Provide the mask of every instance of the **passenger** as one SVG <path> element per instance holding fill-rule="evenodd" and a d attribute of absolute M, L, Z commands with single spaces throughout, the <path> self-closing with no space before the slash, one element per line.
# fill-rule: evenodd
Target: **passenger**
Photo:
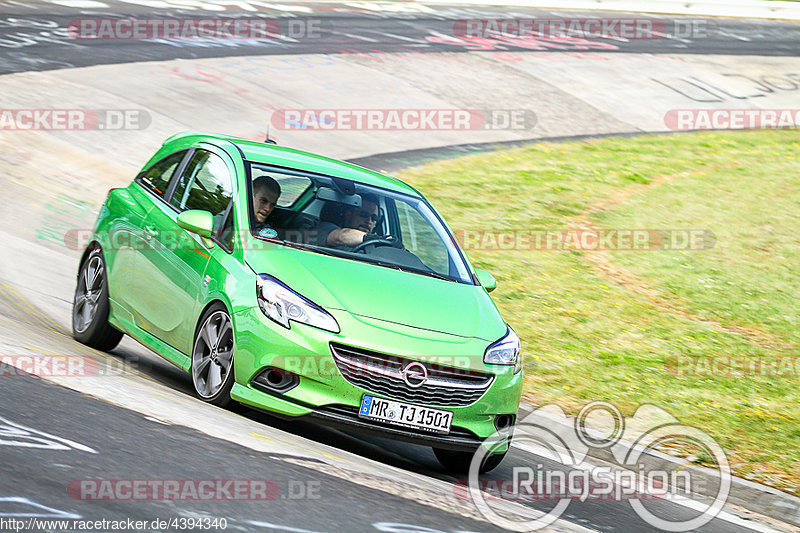
<path fill-rule="evenodd" d="M 256 224 L 254 228 L 258 233 L 263 229 L 272 229 L 268 220 L 276 205 L 281 193 L 281 189 L 279 183 L 273 178 L 264 174 L 253 181 L 253 198 L 254 216 Z"/>

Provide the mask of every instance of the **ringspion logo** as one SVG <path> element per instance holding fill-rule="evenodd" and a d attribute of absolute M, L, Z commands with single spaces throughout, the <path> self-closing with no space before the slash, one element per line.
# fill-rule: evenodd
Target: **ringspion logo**
<path fill-rule="evenodd" d="M 483 516 L 492 523 L 513 531 L 533 531 L 549 526 L 564 513 L 573 501 L 602 500 L 626 502 L 643 521 L 656 528 L 674 532 L 695 530 L 719 515 L 727 499 L 731 484 L 730 466 L 725 452 L 713 438 L 701 429 L 682 424 L 666 411 L 652 404 L 642 404 L 630 418 L 624 417 L 615 405 L 597 401 L 584 406 L 572 422 L 561 408 L 553 404 L 538 408 L 516 424 L 514 431 L 514 444 L 532 452 L 531 457 L 548 459 L 548 464 L 513 465 L 510 480 L 486 492 L 487 482 L 479 477 L 479 469 L 488 454 L 493 453 L 507 445 L 508 435 L 497 435 L 489 438 L 475 453 L 471 465 L 466 489 L 455 485 L 454 490 L 457 497 L 464 497 L 465 491 Z M 708 456 L 718 468 L 713 488 L 715 498 L 702 502 L 691 516 L 674 515 L 665 517 L 654 513 L 646 505 L 646 501 L 686 497 L 691 494 L 694 486 L 704 485 L 706 481 L 696 480 L 688 469 L 663 470 L 650 466 L 644 459 L 649 451 L 666 444 L 688 447 Z M 526 517 L 512 518 L 501 511 L 502 500 L 548 500 L 557 502 L 550 510 L 533 519 Z M 607 448 L 621 469 L 615 470 L 585 460 L 592 448 Z M 589 429 L 602 419 L 603 432 Z"/>

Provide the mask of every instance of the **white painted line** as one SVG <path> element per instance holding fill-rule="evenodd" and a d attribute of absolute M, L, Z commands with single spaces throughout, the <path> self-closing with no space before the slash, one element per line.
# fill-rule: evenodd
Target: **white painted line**
<path fill-rule="evenodd" d="M 109 8 L 110 6 L 103 2 L 92 0 L 46 0 L 50 3 L 63 6 L 75 8 Z"/>
<path fill-rule="evenodd" d="M 355 8 L 379 12 L 396 13 L 433 13 L 434 10 L 420 3 L 412 3 L 369 1 L 356 1 L 352 2 L 348 2 L 344 5 Z"/>
<path fill-rule="evenodd" d="M 280 525 L 267 522 L 249 520 L 245 520 L 245 523 L 259 527 L 268 529 L 272 529 L 294 533 L 318 533 L 320 532 Z"/>
<path fill-rule="evenodd" d="M 769 527 L 753 520 L 747 520 L 743 519 L 723 510 L 715 518 L 720 519 L 744 528 L 763 533 L 781 533 L 777 530 Z M 699 512 L 702 512 L 707 506 L 701 503 L 681 495 L 670 494 L 664 498 L 667 500 Z"/>
<path fill-rule="evenodd" d="M 354 39 L 375 43 L 379 42 L 378 40 L 358 35 L 354 34 L 346 33 L 342 33 L 340 34 L 353 39 Z"/>
<path fill-rule="evenodd" d="M 17 513 L 0 511 L 0 517 L 31 518 L 51 518 L 78 519 L 82 518 L 81 515 L 78 515 L 39 504 L 23 497 L 0 497 L 0 509 L 5 503 L 20 504 L 40 510 L 48 511 L 47 513 L 37 512 L 38 513 L 28 512 Z"/>
<path fill-rule="evenodd" d="M 402 40 L 418 44 L 419 39 L 411 38 L 404 36 L 386 32 L 384 35 L 400 40 Z"/>
<path fill-rule="evenodd" d="M 683 43 L 691 43 L 691 41 L 686 39 L 680 38 L 655 31 L 650 32 L 656 36 L 674 40 L 679 41 Z"/>
<path fill-rule="evenodd" d="M 0 417 L 0 445 L 22 447 L 65 450 L 75 449 L 81 451 L 97 454 L 98 452 L 88 446 L 21 425 Z"/>
<path fill-rule="evenodd" d="M 720 35 L 734 38 L 735 39 L 742 41 L 749 42 L 752 40 L 751 39 L 743 36 L 738 35 L 734 33 L 730 33 L 726 31 L 719 29 L 718 28 L 717 33 Z"/>
<path fill-rule="evenodd" d="M 268 6 L 271 9 L 286 12 L 313 13 L 313 9 L 306 6 L 283 4 L 277 4 L 269 3 Z"/>

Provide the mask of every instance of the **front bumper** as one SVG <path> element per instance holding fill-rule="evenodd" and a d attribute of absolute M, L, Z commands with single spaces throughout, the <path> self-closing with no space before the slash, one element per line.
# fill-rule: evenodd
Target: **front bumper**
<path fill-rule="evenodd" d="M 514 375 L 512 367 L 482 364 L 482 355 L 489 342 L 479 339 L 459 337 L 392 324 L 390 328 L 374 320 L 355 317 L 343 311 L 329 310 L 340 324 L 342 333 L 334 334 L 301 324 L 292 323 L 292 328 L 288 330 L 270 321 L 257 307 L 233 315 L 236 334 L 235 365 L 236 382 L 230 395 L 239 402 L 281 416 L 306 418 L 329 426 L 452 450 L 475 450 L 484 439 L 496 434 L 495 419 L 498 415 L 516 414 L 522 390 L 522 372 Z M 425 406 L 452 411 L 453 417 L 450 434 L 444 435 L 358 418 L 358 411 L 362 396 L 367 393 L 398 400 L 404 400 L 364 389 L 349 382 L 342 376 L 331 354 L 330 343 L 342 344 L 391 355 L 447 363 L 451 361 L 469 365 L 472 370 L 494 374 L 494 378 L 485 393 L 473 404 L 457 407 L 420 403 Z M 300 376 L 299 384 L 287 392 L 277 393 L 253 386 L 252 381 L 264 368 L 269 366 L 286 369 Z"/>

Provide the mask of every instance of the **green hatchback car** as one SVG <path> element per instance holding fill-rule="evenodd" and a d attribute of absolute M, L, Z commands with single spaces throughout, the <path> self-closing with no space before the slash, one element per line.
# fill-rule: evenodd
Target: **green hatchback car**
<path fill-rule="evenodd" d="M 222 407 L 234 401 L 284 417 L 300 417 L 348 430 L 431 446 L 446 469 L 457 472 L 468 470 L 475 451 L 490 440 L 494 444 L 480 466 L 483 472 L 498 466 L 507 451 L 521 395 L 522 369 L 519 338 L 503 319 L 489 295 L 496 282 L 489 273 L 473 268 L 443 220 L 419 191 L 401 181 L 348 163 L 288 148 L 221 135 L 187 132 L 169 137 L 128 187 L 110 190 L 80 262 L 73 309 L 73 334 L 78 341 L 101 350 L 111 350 L 125 333 L 189 373 L 199 399 Z"/>

